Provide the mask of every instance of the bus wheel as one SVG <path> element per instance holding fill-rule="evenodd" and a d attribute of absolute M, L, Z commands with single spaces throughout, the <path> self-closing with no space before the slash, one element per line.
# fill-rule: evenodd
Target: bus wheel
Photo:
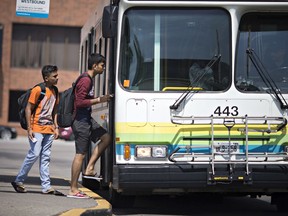
<path fill-rule="evenodd" d="M 288 212 L 287 204 L 288 194 L 286 193 L 275 193 L 277 194 L 273 194 L 271 200 L 271 204 L 275 204 L 277 207 L 277 211 L 280 212 Z"/>

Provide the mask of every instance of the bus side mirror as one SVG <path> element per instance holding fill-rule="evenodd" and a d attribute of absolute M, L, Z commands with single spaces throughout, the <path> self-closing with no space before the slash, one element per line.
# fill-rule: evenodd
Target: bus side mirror
<path fill-rule="evenodd" d="M 118 10 L 118 6 L 110 6 L 112 5 L 104 7 L 103 13 L 102 26 L 102 36 L 105 38 L 112 38 L 116 36 L 117 30 L 117 26 Z"/>

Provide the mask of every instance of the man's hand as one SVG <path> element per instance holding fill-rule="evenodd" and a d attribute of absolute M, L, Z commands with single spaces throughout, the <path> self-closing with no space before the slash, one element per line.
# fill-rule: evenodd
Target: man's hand
<path fill-rule="evenodd" d="M 109 102 L 110 100 L 114 95 L 108 94 L 110 95 L 106 95 L 99 97 L 100 99 L 100 103 L 105 102 Z"/>

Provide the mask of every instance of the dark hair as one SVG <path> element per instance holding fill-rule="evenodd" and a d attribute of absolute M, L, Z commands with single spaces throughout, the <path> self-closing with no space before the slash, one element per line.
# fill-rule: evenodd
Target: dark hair
<path fill-rule="evenodd" d="M 102 63 L 106 63 L 105 57 L 100 54 L 93 53 L 89 56 L 88 61 L 88 70 L 91 70 L 94 64 L 98 64 L 104 62 Z"/>
<path fill-rule="evenodd" d="M 58 71 L 58 67 L 57 66 L 49 65 L 45 65 L 42 69 L 42 76 L 44 81 L 46 79 L 44 78 L 48 76 L 52 73 Z"/>

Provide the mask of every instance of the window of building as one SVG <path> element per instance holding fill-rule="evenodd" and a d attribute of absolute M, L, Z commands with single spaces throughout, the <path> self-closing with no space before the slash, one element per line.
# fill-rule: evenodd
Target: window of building
<path fill-rule="evenodd" d="M 12 41 L 12 48 L 11 65 L 12 67 L 31 68 L 40 68 L 44 65 L 48 64 L 52 64 L 57 65 L 60 69 L 69 70 L 78 70 L 80 38 L 80 27 L 47 26 L 40 25 L 22 24 L 13 24 Z"/>
<path fill-rule="evenodd" d="M 18 105 L 17 99 L 15 101 L 15 98 L 18 98 L 23 94 L 26 92 L 24 91 L 16 91 L 13 90 L 9 91 L 9 108 L 8 121 L 11 122 L 18 122 L 20 121 L 18 113 L 19 106 Z"/>

